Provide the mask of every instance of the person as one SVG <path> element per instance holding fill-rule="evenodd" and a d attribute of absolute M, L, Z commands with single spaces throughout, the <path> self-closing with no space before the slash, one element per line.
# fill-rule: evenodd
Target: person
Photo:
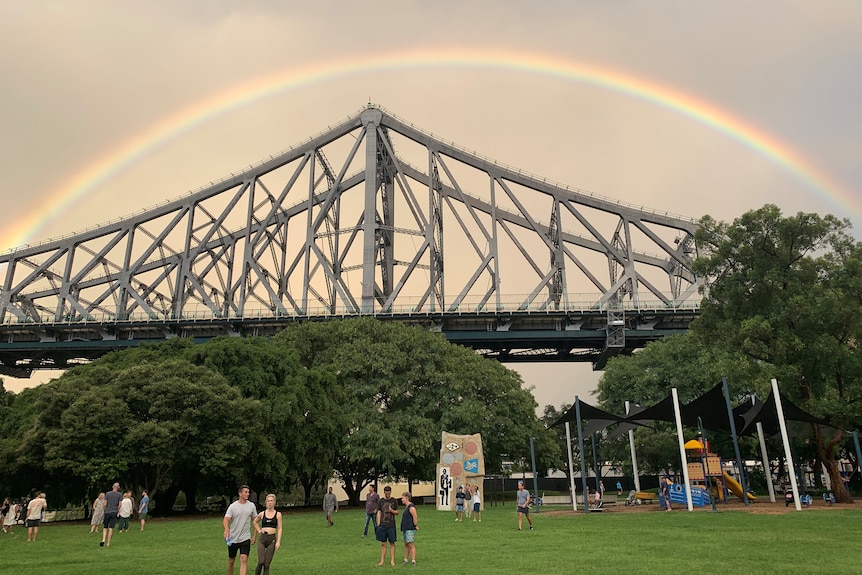
<path fill-rule="evenodd" d="M 93 511 L 91 519 L 91 528 L 90 533 L 94 533 L 103 521 L 105 512 L 105 492 L 100 492 L 92 505 L 92 509 Z"/>
<path fill-rule="evenodd" d="M 397 500 L 391 496 L 392 487 L 387 485 L 384 489 L 384 496 L 378 501 L 377 518 L 376 539 L 381 542 L 381 556 L 378 566 L 383 566 L 385 559 L 387 544 L 389 544 L 391 565 L 395 567 L 395 551 L 397 539 L 397 534 L 395 522 L 395 517 L 398 513 Z"/>
<path fill-rule="evenodd" d="M 473 488 L 472 502 L 473 512 L 473 522 L 477 521 L 481 522 L 481 500 L 478 485 L 474 485 Z"/>
<path fill-rule="evenodd" d="M 13 527 L 16 525 L 19 508 L 18 504 L 13 500 L 11 500 L 3 520 L 3 531 L 11 534 L 13 531 Z"/>
<path fill-rule="evenodd" d="M 28 503 L 27 512 L 26 526 L 28 530 L 27 541 L 36 541 L 43 513 L 47 508 L 46 496 L 44 492 L 37 492 L 36 496 Z"/>
<path fill-rule="evenodd" d="M 0 506 L 0 524 L 2 527 L 3 532 L 6 532 L 7 530 L 5 523 L 5 519 L 11 507 L 11 501 L 9 497 L 6 497 L 3 502 L 2 506 Z"/>
<path fill-rule="evenodd" d="M 105 503 L 102 538 L 99 546 L 110 546 L 115 525 L 116 526 L 122 495 L 119 491 L 120 486 L 119 483 L 114 483 L 111 490 L 105 494 Z"/>
<path fill-rule="evenodd" d="M 410 559 L 413 566 L 416 566 L 415 532 L 419 529 L 417 511 L 415 506 L 412 502 L 412 494 L 409 492 L 404 492 L 401 499 L 402 503 L 405 507 L 401 522 L 401 528 L 404 545 L 404 556 L 403 565 L 408 564 L 408 559 Z"/>
<path fill-rule="evenodd" d="M 472 501 L 473 485 L 468 484 L 467 489 L 465 494 L 466 498 L 465 516 L 469 519 L 471 518 L 472 508 Z"/>
<path fill-rule="evenodd" d="M 618 492 L 618 496 L 621 496 L 622 494 L 622 485 L 620 481 L 618 480 L 616 483 L 616 487 Z"/>
<path fill-rule="evenodd" d="M 669 476 L 665 475 L 661 482 L 660 489 L 660 493 L 663 497 L 665 502 L 665 511 L 671 511 L 672 509 L 670 498 L 670 485 L 672 485 L 672 482 Z"/>
<path fill-rule="evenodd" d="M 522 525 L 523 517 L 526 516 L 530 526 L 530 530 L 533 530 L 533 523 L 530 514 L 531 495 L 525 487 L 523 481 L 518 481 L 517 502 L 518 524 L 518 531 L 522 530 Z"/>
<path fill-rule="evenodd" d="M 333 526 L 332 515 L 333 511 L 338 512 L 338 503 L 336 495 L 333 493 L 333 489 L 330 485 L 328 492 L 324 495 L 323 502 L 323 508 L 329 527 Z"/>
<path fill-rule="evenodd" d="M 246 575 L 249 555 L 251 546 L 255 543 L 256 533 L 252 533 L 251 526 L 254 518 L 257 514 L 257 509 L 254 503 L 248 501 L 250 490 L 247 485 L 241 485 L 238 491 L 238 500 L 233 502 L 227 509 L 223 521 L 224 534 L 225 541 L 228 545 L 228 554 L 227 575 L 234 575 L 234 564 L 238 552 L 240 556 L 240 575 Z"/>
<path fill-rule="evenodd" d="M 463 486 L 459 486 L 456 493 L 455 498 L 456 504 L 455 508 L 456 512 L 456 517 L 455 522 L 459 521 L 463 522 L 464 509 L 466 497 L 463 490 Z"/>
<path fill-rule="evenodd" d="M 131 498 L 131 491 L 127 491 L 123 493 L 123 498 L 121 501 L 118 514 L 119 515 L 118 524 L 118 531 L 122 533 L 128 531 L 130 523 L 130 518 L 133 511 L 133 504 Z"/>
<path fill-rule="evenodd" d="M 268 494 L 265 501 L 265 509 L 254 518 L 253 524 L 258 536 L 257 550 L 258 562 L 254 575 L 269 575 L 271 562 L 275 553 L 280 547 L 282 535 L 282 513 L 276 510 L 276 495 Z"/>
<path fill-rule="evenodd" d="M 148 496 L 148 492 L 144 489 L 141 494 L 141 500 L 139 505 L 138 512 L 140 523 L 140 530 L 144 531 L 146 520 L 148 517 L 148 508 L 150 500 Z"/>
<path fill-rule="evenodd" d="M 373 528 L 373 532 L 376 532 L 377 523 L 376 520 L 376 513 L 378 504 L 380 497 L 376 490 L 374 484 L 368 486 L 368 493 L 366 501 L 366 515 L 363 538 L 367 536 L 369 523 L 372 523 Z"/>

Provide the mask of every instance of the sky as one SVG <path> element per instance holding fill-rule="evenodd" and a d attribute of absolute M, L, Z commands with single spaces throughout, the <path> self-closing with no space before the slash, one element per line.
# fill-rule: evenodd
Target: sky
<path fill-rule="evenodd" d="M 862 220 L 862 39 L 862 3 L 849 0 L 704 2 L 648 0 L 587 1 L 567 0 L 292 2 L 261 0 L 23 2 L 0 0 L 0 31 L 6 49 L 0 51 L 0 251 L 85 229 L 182 195 L 308 138 L 372 102 L 448 141 L 523 170 L 621 201 L 698 218 L 706 213 L 725 222 L 769 202 L 788 214 L 804 211 L 848 217 L 858 238 Z M 572 403 L 576 394 L 588 401 L 600 375 L 587 364 L 515 365 L 541 406 Z M 18 390 L 58 374 L 46 373 L 27 380 L 4 379 L 7 389 Z"/>

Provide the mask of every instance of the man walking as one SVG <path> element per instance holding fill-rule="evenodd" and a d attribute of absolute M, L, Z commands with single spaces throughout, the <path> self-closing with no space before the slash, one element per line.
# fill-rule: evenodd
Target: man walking
<path fill-rule="evenodd" d="M 333 526 L 332 513 L 338 511 L 338 503 L 337 496 L 333 493 L 333 489 L 330 485 L 328 492 L 324 495 L 323 502 L 323 508 L 329 527 Z"/>
<path fill-rule="evenodd" d="M 27 513 L 26 526 L 28 530 L 27 541 L 36 541 L 37 536 L 43 513 L 47 508 L 47 504 L 44 492 L 38 492 L 33 500 L 28 504 Z"/>
<path fill-rule="evenodd" d="M 376 533 L 377 522 L 376 521 L 376 514 L 380 497 L 373 484 L 369 485 L 367 498 L 366 501 L 366 516 L 363 537 L 367 537 L 369 523 L 372 523 L 373 532 Z"/>
<path fill-rule="evenodd" d="M 517 503 L 518 523 L 518 530 L 522 530 L 522 520 L 525 515 L 530 525 L 530 530 L 533 530 L 533 523 L 530 514 L 530 507 L 531 497 L 529 491 L 525 489 L 524 483 L 521 481 L 518 482 Z"/>
<path fill-rule="evenodd" d="M 114 483 L 111 491 L 105 494 L 105 507 L 103 523 L 102 539 L 99 546 L 110 546 L 115 525 L 116 526 L 120 505 L 123 497 L 119 490 L 120 486 L 119 483 Z"/>
<path fill-rule="evenodd" d="M 255 538 L 251 529 L 252 522 L 257 513 L 257 509 L 254 503 L 248 501 L 250 490 L 247 485 L 241 485 L 238 491 L 238 500 L 232 503 L 226 511 L 223 521 L 224 537 L 228 547 L 228 554 L 227 575 L 233 575 L 236 555 L 240 554 L 240 575 L 246 575 L 251 545 L 255 544 Z"/>

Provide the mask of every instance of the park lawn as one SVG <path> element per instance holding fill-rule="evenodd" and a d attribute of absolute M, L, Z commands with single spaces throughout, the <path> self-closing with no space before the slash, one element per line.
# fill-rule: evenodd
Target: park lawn
<path fill-rule="evenodd" d="M 737 511 L 664 512 L 648 510 L 631 513 L 592 513 L 587 516 L 566 511 L 546 511 L 533 515 L 536 530 L 518 532 L 514 506 L 491 507 L 482 513 L 483 522 L 454 522 L 454 514 L 419 505 L 418 569 L 430 573 L 476 575 L 524 572 L 542 574 L 662 574 L 682 572 L 700 572 L 722 575 L 845 573 L 859 561 L 854 552 L 862 539 L 862 511 L 855 509 L 807 509 L 800 512 L 766 514 Z M 142 533 L 136 521 L 128 533 L 116 534 L 111 548 L 98 547 L 99 535 L 89 533 L 88 524 L 46 524 L 40 529 L 38 542 L 26 542 L 26 530 L 19 525 L 13 535 L 0 533 L 0 572 L 63 575 L 118 573 L 125 575 L 191 574 L 225 573 L 227 551 L 222 538 L 221 517 L 186 519 L 151 519 Z M 335 527 L 327 528 L 322 512 L 287 511 L 282 547 L 273 560 L 271 574 L 290 573 L 338 575 L 387 572 L 390 566 L 376 567 L 381 547 L 372 537 L 362 538 L 364 510 L 344 509 L 334 516 Z M 403 558 L 403 543 L 399 540 L 396 553 L 397 570 Z M 256 551 L 251 552 L 249 574 L 254 573 Z"/>

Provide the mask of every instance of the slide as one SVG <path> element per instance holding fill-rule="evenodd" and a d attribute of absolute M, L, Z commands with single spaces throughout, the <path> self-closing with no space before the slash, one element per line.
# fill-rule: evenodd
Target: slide
<path fill-rule="evenodd" d="M 724 479 L 729 490 L 736 496 L 741 499 L 743 499 L 743 493 L 741 485 L 731 476 L 727 472 L 723 472 Z M 747 498 L 752 501 L 756 500 L 756 496 L 749 493 Z"/>

